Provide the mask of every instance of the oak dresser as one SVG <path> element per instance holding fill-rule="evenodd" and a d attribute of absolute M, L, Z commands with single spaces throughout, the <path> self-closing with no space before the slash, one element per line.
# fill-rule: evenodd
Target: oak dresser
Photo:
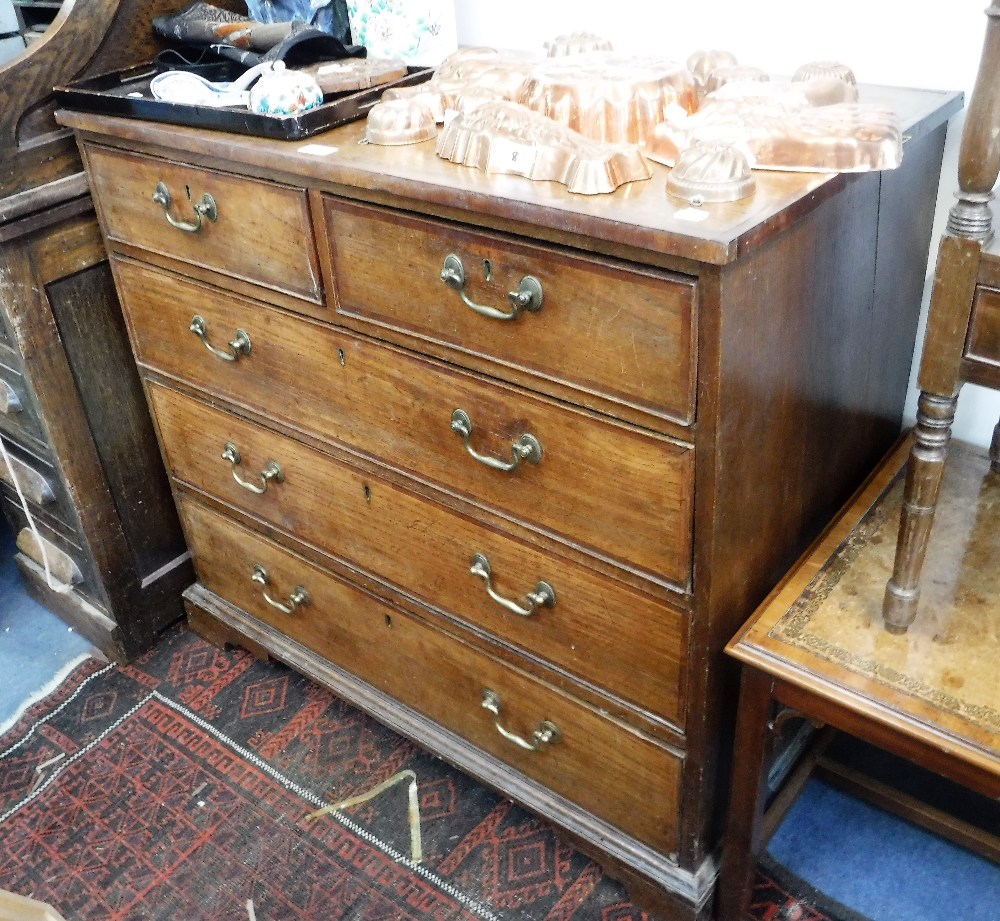
<path fill-rule="evenodd" d="M 126 660 L 149 646 L 164 627 L 183 616 L 181 593 L 194 576 L 123 320 L 108 259 L 73 133 L 55 123 L 53 86 L 148 60 L 159 49 L 148 27 L 149 18 L 172 6 L 172 0 L 90 0 L 80 4 L 47 4 L 52 26 L 21 55 L 0 66 L 0 508 L 16 534 L 17 562 L 29 591 L 109 657 Z"/>
<path fill-rule="evenodd" d="M 76 112 L 59 113 L 78 133 L 130 334 L 199 580 L 184 595 L 194 628 L 217 641 L 234 640 L 289 663 L 476 777 L 549 819 L 666 917 L 706 917 L 710 909 L 735 699 L 723 644 L 898 435 L 919 308 L 947 118 L 961 105 L 957 94 L 870 89 L 900 112 L 908 131 L 903 167 L 885 175 L 759 174 L 756 195 L 745 202 L 694 209 L 665 195 L 666 170 L 605 197 L 572 196 L 562 186 L 482 173 L 437 159 L 433 142 L 402 148 L 361 145 L 362 123 L 292 144 Z"/>

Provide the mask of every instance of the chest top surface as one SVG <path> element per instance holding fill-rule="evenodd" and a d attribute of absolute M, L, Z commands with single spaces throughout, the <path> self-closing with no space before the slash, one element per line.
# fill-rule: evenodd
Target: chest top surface
<path fill-rule="evenodd" d="M 667 167 L 652 163 L 653 178 L 624 185 L 613 193 L 590 196 L 570 193 L 557 182 L 537 182 L 511 175 L 488 174 L 473 168 L 455 165 L 437 156 L 433 141 L 401 147 L 363 144 L 364 122 L 358 122 L 298 142 L 278 141 L 64 110 L 57 119 L 83 133 L 159 150 L 225 169 L 238 169 L 267 178 L 313 185 L 365 198 L 398 197 L 426 208 L 456 209 L 475 222 L 499 227 L 509 222 L 533 225 L 545 232 L 592 238 L 668 256 L 721 265 L 734 261 L 741 253 L 763 242 L 843 188 L 853 177 L 848 174 L 755 171 L 756 191 L 749 199 L 704 207 L 704 216 L 666 193 Z M 939 128 L 962 105 L 961 93 L 864 86 L 861 101 L 888 105 L 898 116 L 908 142 Z"/>

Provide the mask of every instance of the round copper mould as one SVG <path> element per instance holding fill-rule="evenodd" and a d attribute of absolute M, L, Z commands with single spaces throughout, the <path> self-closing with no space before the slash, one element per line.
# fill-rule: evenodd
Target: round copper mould
<path fill-rule="evenodd" d="M 856 85 L 856 78 L 851 68 L 839 62 L 833 61 L 817 61 L 807 63 L 800 66 L 793 75 L 792 82 L 804 82 L 818 78 L 833 78 L 852 85 Z"/>
<path fill-rule="evenodd" d="M 736 147 L 727 144 L 699 143 L 683 150 L 667 179 L 667 192 L 693 204 L 727 202 L 735 201 L 750 196 L 754 191 L 755 183 L 747 157 Z"/>
<path fill-rule="evenodd" d="M 686 61 L 687 68 L 694 78 L 699 88 L 703 88 L 714 70 L 724 67 L 734 67 L 738 65 L 738 61 L 734 54 L 727 51 L 715 49 L 698 50 L 691 54 Z"/>
<path fill-rule="evenodd" d="M 711 93 L 728 84 L 739 82 L 768 82 L 770 78 L 766 71 L 756 67 L 736 65 L 715 68 L 708 76 L 704 84 L 705 94 Z"/>
<path fill-rule="evenodd" d="M 612 51 L 613 47 L 610 41 L 596 34 L 587 32 L 575 32 L 561 35 L 550 41 L 545 42 L 544 47 L 548 57 L 559 57 L 597 51 Z"/>
<path fill-rule="evenodd" d="M 437 134 L 437 127 L 434 113 L 430 107 L 414 99 L 405 98 L 377 103 L 369 112 L 367 118 L 365 139 L 368 143 L 380 145 L 403 145 L 417 143 L 434 138 Z"/>

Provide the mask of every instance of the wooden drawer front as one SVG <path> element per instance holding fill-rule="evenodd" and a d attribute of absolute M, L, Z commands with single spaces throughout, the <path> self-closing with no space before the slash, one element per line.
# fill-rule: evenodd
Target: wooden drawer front
<path fill-rule="evenodd" d="M 91 181 L 108 237 L 319 303 L 321 294 L 315 247 L 312 240 L 306 193 L 302 190 L 96 146 L 87 146 Z M 217 204 L 217 220 L 203 219 L 197 232 L 188 232 L 169 225 L 166 213 L 178 221 L 194 224 L 196 217 L 193 207 L 208 193 Z M 173 201 L 167 211 L 151 198 L 160 182 L 165 184 Z"/>
<path fill-rule="evenodd" d="M 0 457 L 0 481 L 6 484 L 13 490 L 19 489 L 29 503 L 55 511 L 62 498 L 61 484 L 56 473 L 40 459 L 14 451 L 10 442 L 5 442 L 7 457 Z"/>
<path fill-rule="evenodd" d="M 130 263 L 121 263 L 117 269 L 140 361 L 258 411 L 281 418 L 427 480 L 676 585 L 687 586 L 690 571 L 693 452 L 688 446 L 508 388 L 320 324 Z M 484 454 L 510 459 L 513 445 L 526 433 L 536 436 L 543 448 L 542 461 L 503 473 L 470 457 L 451 425 L 454 409 L 463 408 L 473 422 L 472 447 Z M 226 362 L 211 354 L 188 329 L 194 312 L 204 317 L 210 338 L 223 344 L 240 328 L 250 337 L 251 354 Z"/>
<path fill-rule="evenodd" d="M 369 476 L 320 452 L 152 382 L 148 388 L 172 475 L 271 523 L 324 550 L 387 581 L 424 602 L 445 609 L 518 646 L 675 723 L 681 723 L 681 664 L 686 634 L 684 615 L 583 567 L 545 553 L 385 481 Z M 542 580 L 552 585 L 555 606 L 538 605 L 529 617 L 506 610 L 487 595 L 485 583 L 469 571 L 475 553 L 484 554 L 492 571 L 492 588 L 530 612 L 525 596 Z M 259 474 L 272 460 L 280 465 L 283 481 L 270 480 L 260 495 L 236 483 L 230 463 L 220 457 L 227 442 L 236 446 L 242 461 L 234 472 L 257 489 L 264 483 Z"/>
<path fill-rule="evenodd" d="M 979 286 L 977 291 L 966 349 L 966 357 L 1000 368 L 1000 291 Z"/>
<path fill-rule="evenodd" d="M 559 250 L 522 244 L 503 237 L 460 230 L 452 225 L 327 197 L 324 207 L 332 256 L 332 284 L 338 313 L 359 322 L 351 324 L 403 343 L 416 339 L 448 346 L 450 360 L 473 367 L 484 357 L 529 376 L 528 386 L 563 397 L 552 383 L 579 389 L 581 402 L 606 408 L 587 399 L 587 393 L 683 423 L 691 422 L 694 412 L 695 346 L 695 284 L 676 276 L 621 267 L 611 263 L 569 255 Z M 476 304 L 511 312 L 508 292 L 517 291 L 526 275 L 539 281 L 542 291 L 542 306 L 536 313 L 524 309 L 514 321 L 483 317 L 463 302 L 462 294 Z M 442 282 L 442 268 L 448 256 L 459 258 L 466 278 L 462 293 Z"/>
<path fill-rule="evenodd" d="M 47 449 L 48 445 L 45 432 L 36 412 L 24 378 L 19 372 L 0 363 L 0 429 L 19 439 L 27 438 L 34 442 L 36 446 Z"/>
<path fill-rule="evenodd" d="M 663 852 L 677 852 L 680 760 L 674 753 L 624 729 L 550 687 L 342 581 L 276 545 L 233 524 L 185 497 L 178 503 L 201 583 L 212 591 L 339 666 L 441 724 L 567 798 Z M 501 721 L 510 731 L 530 738 L 543 719 L 553 722 L 561 733 L 561 742 L 528 752 L 501 737 L 481 703 L 484 688 L 496 691 L 503 703 Z M 309 602 L 287 615 L 269 605 L 262 592 L 284 605 L 298 585 L 308 590 Z M 264 586 L 250 579 L 256 565 L 264 566 L 269 582 Z"/>
<path fill-rule="evenodd" d="M 106 602 L 99 579 L 95 577 L 93 563 L 84 547 L 81 536 L 68 528 L 64 522 L 47 514 L 46 510 L 31 509 L 32 519 L 30 524 L 13 490 L 0 483 L 0 501 L 3 505 L 3 512 L 16 534 L 18 549 L 44 571 L 44 565 L 42 553 L 31 529 L 31 523 L 43 542 L 53 583 L 71 584 L 75 592 L 103 606 Z"/>

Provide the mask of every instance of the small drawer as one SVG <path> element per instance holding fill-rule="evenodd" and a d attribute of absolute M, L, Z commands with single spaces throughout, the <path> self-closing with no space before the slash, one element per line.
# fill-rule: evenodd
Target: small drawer
<path fill-rule="evenodd" d="M 108 239 L 139 247 L 319 303 L 321 299 L 318 264 L 311 232 L 307 198 L 304 190 L 92 145 L 86 147 L 90 179 Z"/>
<path fill-rule="evenodd" d="M 36 525 L 35 531 L 25 526 L 18 534 L 15 542 L 18 550 L 40 567 L 48 570 L 48 575 L 55 584 L 76 586 L 83 581 L 82 572 L 73 557 L 41 534 Z"/>
<path fill-rule="evenodd" d="M 108 605 L 100 580 L 95 575 L 93 563 L 78 533 L 74 533 L 64 522 L 51 516 L 45 510 L 31 509 L 32 523 L 42 541 L 48 558 L 50 572 L 55 585 L 71 585 L 75 594 L 86 598 L 103 609 Z M 28 520 L 15 494 L 6 486 L 0 484 L 0 500 L 3 504 L 3 512 L 18 536 L 17 542 L 18 550 L 38 568 L 35 574 L 41 582 L 45 582 L 43 557 Z"/>
<path fill-rule="evenodd" d="M 966 358 L 1000 369 L 1000 291 L 981 286 L 977 289 L 966 349 Z"/>
<path fill-rule="evenodd" d="M 430 346 L 449 360 L 482 371 L 484 360 L 496 363 L 490 371 L 555 396 L 565 398 L 565 387 L 577 391 L 574 401 L 600 409 L 616 404 L 684 424 L 693 421 L 696 360 L 696 285 L 692 279 L 541 246 L 398 212 L 327 197 L 323 204 L 333 268 L 330 284 L 338 314 L 348 326 L 424 350 Z"/>
<path fill-rule="evenodd" d="M 152 382 L 147 387 L 172 476 L 262 519 L 436 607 L 441 608 L 589 682 L 679 725 L 683 721 L 682 663 L 686 646 L 686 618 L 682 613 L 588 569 L 538 549 L 297 442 Z"/>
<path fill-rule="evenodd" d="M 57 504 L 57 499 L 61 491 L 61 485 L 54 471 L 44 465 L 39 459 L 21 456 L 13 450 L 10 442 L 6 442 L 7 457 L 0 456 L 0 481 L 16 492 L 18 488 L 27 501 L 38 507 L 54 509 Z"/>
<path fill-rule="evenodd" d="M 0 362 L 0 429 L 19 439 L 27 438 L 35 442 L 37 447 L 48 449 L 47 437 L 37 413 L 25 379 L 19 372 Z"/>
<path fill-rule="evenodd" d="M 264 414 L 275 416 L 453 493 L 685 590 L 690 580 L 694 450 L 690 446 L 490 381 L 334 328 L 131 263 L 120 262 L 117 271 L 139 361 Z M 210 352 L 198 338 L 203 338 L 222 355 Z M 190 332 L 196 310 L 198 336 Z"/>
<path fill-rule="evenodd" d="M 416 710 L 561 795 L 665 854 L 677 852 L 681 758 L 673 751 L 615 723 L 572 698 L 411 615 L 398 610 L 185 497 L 178 503 L 199 578 L 204 587 L 404 704 Z M 499 730 L 538 748 L 527 751 Z M 484 707 L 483 699 L 500 712 L 498 717 Z M 559 739 L 543 744 L 537 733 Z"/>
<path fill-rule="evenodd" d="M 4 305 L 0 304 L 0 348 L 4 348 L 17 351 L 17 345 L 14 337 L 11 331 L 8 327 L 9 322 L 6 309 Z"/>

